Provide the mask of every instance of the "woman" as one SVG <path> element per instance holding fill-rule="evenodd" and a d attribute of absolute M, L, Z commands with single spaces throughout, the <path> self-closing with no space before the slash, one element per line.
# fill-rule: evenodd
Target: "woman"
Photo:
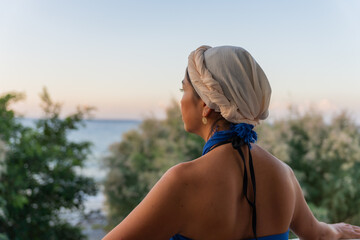
<path fill-rule="evenodd" d="M 104 238 L 128 240 L 137 239 L 204 239 L 208 240 L 239 239 L 288 239 L 289 228 L 302 239 L 321 239 L 360 238 L 360 228 L 343 223 L 331 225 L 319 222 L 314 218 L 305 201 L 300 187 L 292 171 L 287 165 L 254 143 L 257 137 L 253 129 L 259 122 L 267 117 L 271 91 L 268 81 L 263 71 L 251 55 L 242 48 L 229 46 L 215 47 L 202 46 L 189 55 L 188 67 L 183 82 L 183 96 L 181 100 L 181 108 L 185 131 L 200 135 L 206 142 L 202 156 L 192 161 L 181 163 L 169 169 L 139 205 L 116 227 Z"/>

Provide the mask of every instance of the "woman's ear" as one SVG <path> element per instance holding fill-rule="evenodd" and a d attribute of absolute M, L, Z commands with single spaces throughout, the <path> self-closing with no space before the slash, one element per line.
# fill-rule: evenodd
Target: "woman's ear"
<path fill-rule="evenodd" d="M 210 108 L 204 103 L 202 114 L 203 117 L 208 117 L 211 113 L 213 110 Z"/>

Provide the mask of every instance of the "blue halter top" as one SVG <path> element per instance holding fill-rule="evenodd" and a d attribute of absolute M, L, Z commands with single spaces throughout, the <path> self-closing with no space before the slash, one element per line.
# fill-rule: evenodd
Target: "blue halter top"
<path fill-rule="evenodd" d="M 287 232 L 280 234 L 273 235 L 261 237 L 256 238 L 259 240 L 288 240 L 289 234 L 289 229 Z M 171 240 L 192 240 L 192 239 L 185 237 L 179 234 L 177 234 L 170 239 Z M 254 238 L 250 239 L 247 240 L 257 240 Z"/>
<path fill-rule="evenodd" d="M 249 204 L 252 208 L 252 222 L 253 234 L 256 237 L 250 240 L 288 240 L 289 230 L 282 234 L 280 234 L 262 237 L 257 237 L 256 230 L 256 207 L 255 203 L 256 199 L 256 186 L 254 170 L 252 158 L 250 150 L 251 148 L 251 143 L 256 142 L 257 138 L 257 134 L 253 129 L 254 125 L 243 123 L 238 124 L 231 124 L 229 130 L 215 132 L 212 136 L 206 143 L 203 149 L 202 155 L 204 155 L 213 149 L 224 144 L 231 143 L 234 148 L 238 151 L 242 159 L 244 165 L 243 188 L 243 192 L 246 199 Z M 247 145 L 249 154 L 249 166 L 251 183 L 253 188 L 253 201 L 250 201 L 247 193 L 248 183 L 248 176 L 245 159 L 244 155 L 241 149 L 242 145 Z M 170 240 L 193 240 L 179 234 L 175 234 Z"/>

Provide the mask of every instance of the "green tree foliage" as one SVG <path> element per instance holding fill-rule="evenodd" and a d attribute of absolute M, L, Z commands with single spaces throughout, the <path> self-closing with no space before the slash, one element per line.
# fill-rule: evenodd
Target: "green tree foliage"
<path fill-rule="evenodd" d="M 4 142 L 0 140 L 0 180 L 2 174 L 5 170 L 4 166 L 5 154 L 6 150 Z M 4 217 L 4 209 L 5 201 L 1 194 L 0 197 L 0 219 Z M 8 239 L 5 234 L 0 232 L 0 240 L 6 240 Z M 3 185 L 1 181 L 0 182 L 0 191 L 2 191 L 3 187 Z"/>
<path fill-rule="evenodd" d="M 184 131 L 178 104 L 174 101 L 172 107 L 168 108 L 166 120 L 159 120 L 152 118 L 145 119 L 137 130 L 133 130 L 125 134 L 121 142 L 114 144 L 110 147 L 111 154 L 105 160 L 106 165 L 109 170 L 105 183 L 105 192 L 107 199 L 109 229 L 117 224 L 138 204 L 167 169 L 176 164 L 185 160 L 191 160 L 201 155 L 203 140 L 194 134 L 190 134 Z"/>
<path fill-rule="evenodd" d="M 344 112 L 336 115 L 329 122 L 325 122 L 324 117 L 315 110 L 311 110 L 304 114 L 300 114 L 292 110 L 290 118 L 277 120 L 270 124 L 264 124 L 260 126 L 258 130 L 259 136 L 259 144 L 287 163 L 294 171 L 302 187 L 305 197 L 314 213 L 317 218 L 324 221 L 335 222 L 344 221 L 359 225 L 360 223 L 360 214 L 358 210 L 360 206 L 360 186 L 358 182 L 360 178 L 360 129 L 352 119 Z"/>
<path fill-rule="evenodd" d="M 339 114 L 330 121 L 325 122 L 324 117 L 312 109 L 305 114 L 301 114 L 291 111 L 289 117 L 276 120 L 271 123 L 263 123 L 254 129 L 258 132 L 259 140 L 258 144 L 292 167 L 302 187 L 310 207 L 319 220 L 334 222 L 344 221 L 360 225 L 360 214 L 358 210 L 360 206 L 360 184 L 357 184 L 360 178 L 360 129 L 351 118 L 344 113 Z M 133 130 L 125 134 L 122 141 L 111 146 L 111 153 L 106 161 L 109 172 L 105 184 L 105 193 L 107 200 L 109 222 L 111 227 L 119 223 L 143 198 L 153 185 L 168 168 L 179 162 L 194 159 L 200 156 L 204 141 L 193 134 L 189 134 L 184 131 L 179 107 L 175 102 L 167 111 L 167 120 L 146 119 L 138 130 Z"/>
<path fill-rule="evenodd" d="M 78 109 L 76 113 L 63 119 L 59 117 L 61 108 L 59 104 L 53 103 L 45 88 L 41 95 L 45 117 L 36 122 L 36 127 L 32 128 L 24 126 L 16 120 L 14 112 L 9 108 L 9 104 L 22 97 L 17 94 L 6 94 L 0 98 L 0 138 L 4 147 L 0 147 L 0 155 L 3 159 L 0 166 L 1 171 L 0 180 L 0 234 L 0 239 L 58 239 L 84 239 L 80 229 L 68 223 L 60 214 L 66 210 L 82 210 L 86 195 L 96 195 L 96 185 L 92 178 L 77 175 L 76 170 L 82 167 L 90 149 L 90 142 L 73 142 L 68 139 L 68 132 L 77 129 L 82 123 L 84 117 L 90 109 Z"/>

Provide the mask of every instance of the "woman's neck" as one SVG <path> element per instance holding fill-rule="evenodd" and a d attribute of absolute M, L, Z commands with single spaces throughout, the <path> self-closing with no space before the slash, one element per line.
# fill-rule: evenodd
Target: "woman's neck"
<path fill-rule="evenodd" d="M 226 120 L 222 118 L 215 121 L 211 124 L 211 127 L 206 139 L 203 140 L 208 141 L 211 137 L 212 136 L 217 132 L 227 130 L 231 129 L 230 128 L 230 123 L 226 121 Z"/>

